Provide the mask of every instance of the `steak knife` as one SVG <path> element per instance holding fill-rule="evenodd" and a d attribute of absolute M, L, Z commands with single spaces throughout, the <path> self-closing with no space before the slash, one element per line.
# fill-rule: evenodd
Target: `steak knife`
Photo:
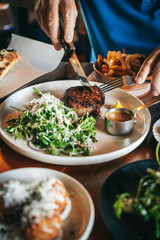
<path fill-rule="evenodd" d="M 80 80 L 81 84 L 86 87 L 92 92 L 91 86 L 88 81 L 85 73 L 81 65 L 75 52 L 75 47 L 73 43 L 74 42 L 68 43 L 67 44 L 64 40 L 64 26 L 62 18 L 60 16 L 60 25 L 61 35 L 61 39 L 62 47 L 64 48 L 65 54 L 65 55 L 69 60 L 72 66 L 78 80 Z"/>

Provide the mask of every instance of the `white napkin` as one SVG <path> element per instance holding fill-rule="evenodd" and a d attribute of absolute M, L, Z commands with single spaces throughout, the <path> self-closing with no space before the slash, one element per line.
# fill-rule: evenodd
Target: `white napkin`
<path fill-rule="evenodd" d="M 61 61 L 64 54 L 64 50 L 56 51 L 53 46 L 54 45 L 44 43 L 13 34 L 12 35 L 11 41 L 10 43 L 8 47 L 8 48 L 12 48 L 18 51 L 20 58 L 18 62 L 15 65 L 6 75 L 0 82 L 0 97 L 2 97 L 19 87 L 32 80 L 44 74 L 53 70 L 58 66 Z"/>

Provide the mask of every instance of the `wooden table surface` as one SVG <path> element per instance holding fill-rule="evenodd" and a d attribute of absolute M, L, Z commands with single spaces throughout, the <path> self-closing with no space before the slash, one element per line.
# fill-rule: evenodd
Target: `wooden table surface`
<path fill-rule="evenodd" d="M 20 154 L 16 152 L 6 145 L 0 137 L 0 172 L 8 171 L 8 170 L 27 167 L 39 167 L 48 168 L 60 171 L 70 175 L 76 179 L 87 189 L 91 196 L 93 200 L 95 209 L 95 222 L 89 240 L 112 240 L 114 239 L 109 232 L 103 222 L 102 218 L 100 214 L 99 205 L 100 190 L 104 182 L 109 175 L 118 168 L 128 163 L 144 159 L 151 159 L 155 158 L 155 152 L 156 142 L 153 137 L 152 130 L 150 129 L 149 133 L 143 142 L 135 150 L 123 157 L 105 163 L 93 165 L 77 166 L 61 166 L 39 162 L 31 159 Z M 68 71 L 64 71 L 65 76 L 60 76 L 59 79 L 73 79 L 73 72 L 68 64 L 66 64 L 67 70 Z M 153 122 L 154 117 L 160 112 L 160 105 L 158 104 L 149 108 Z M 83 66 L 85 70 L 88 76 L 93 70 L 92 65 L 88 63 L 84 63 Z M 152 95 L 148 94 L 144 97 L 140 99 L 144 102 L 146 102 L 152 99 Z M 54 79 L 54 72 L 53 74 L 53 81 Z M 58 78 L 56 74 L 56 79 Z"/>

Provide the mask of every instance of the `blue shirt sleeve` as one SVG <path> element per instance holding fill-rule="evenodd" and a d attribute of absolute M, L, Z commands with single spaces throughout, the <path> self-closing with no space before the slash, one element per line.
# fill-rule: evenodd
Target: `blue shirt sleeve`
<path fill-rule="evenodd" d="M 154 49 L 160 45 L 160 0 L 141 0 L 143 1 L 135 0 L 80 0 L 81 7 L 91 47 L 91 62 L 93 62 L 97 59 L 97 55 L 100 54 L 103 56 L 106 56 L 108 51 L 116 51 L 125 49 L 126 53 L 139 53 L 149 55 Z"/>

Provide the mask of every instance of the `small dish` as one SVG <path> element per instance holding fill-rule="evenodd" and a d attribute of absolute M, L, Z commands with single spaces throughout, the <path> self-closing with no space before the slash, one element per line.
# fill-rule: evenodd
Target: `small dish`
<path fill-rule="evenodd" d="M 97 62 L 96 60 L 93 64 L 94 74 L 97 82 L 100 82 L 105 83 L 109 82 L 113 79 L 115 78 L 111 77 L 110 77 L 104 74 L 97 69 Z"/>
<path fill-rule="evenodd" d="M 112 135 L 119 136 L 123 136 L 128 134 L 132 132 L 134 127 L 134 125 L 136 122 L 135 116 L 134 115 L 132 111 L 128 109 L 124 108 L 112 108 L 106 111 L 105 120 L 105 127 L 107 132 Z"/>
<path fill-rule="evenodd" d="M 156 121 L 153 125 L 152 132 L 153 130 L 153 135 L 154 137 L 157 141 L 158 143 L 160 140 L 160 119 Z"/>
<path fill-rule="evenodd" d="M 131 111 L 131 110 L 122 107 L 120 108 L 112 108 L 109 110 L 107 110 L 105 117 L 105 125 L 106 129 L 110 134 L 119 136 L 128 134 L 129 133 L 133 131 L 134 125 L 136 122 L 136 116 L 138 112 L 147 107 L 151 106 L 160 102 L 160 100 L 157 100 L 157 98 L 150 101 Z M 159 122 L 155 129 L 154 128 L 156 136 L 158 135 L 159 136 L 160 129 Z"/>
<path fill-rule="evenodd" d="M 81 232 L 80 237 L 77 239 L 82 240 L 87 240 L 89 236 L 93 227 L 95 214 L 93 202 L 89 194 L 85 188 L 76 180 L 68 175 L 54 170 L 42 168 L 21 168 L 19 169 L 11 170 L 0 174 L 0 183 L 10 180 L 17 180 L 28 183 L 39 180 L 47 178 L 51 178 L 53 177 L 58 179 L 62 181 L 65 185 L 67 189 L 71 194 L 75 193 L 76 197 L 75 200 L 76 200 L 74 205 L 73 203 L 73 212 L 76 207 L 78 211 L 80 205 L 77 204 L 80 199 L 83 211 L 81 211 L 81 224 L 79 224 L 79 229 L 75 230 L 76 233 L 76 231 Z M 72 232 L 68 230 L 69 232 L 64 232 L 62 240 L 63 239 L 73 239 L 74 235 L 69 237 L 68 233 L 69 234 L 72 234 Z M 66 221 L 70 221 L 70 226 L 72 223 L 72 228 L 75 224 L 74 218 L 72 212 L 71 219 L 69 215 Z M 81 228 L 84 230 L 80 231 L 80 229 Z M 65 233 L 66 233 L 67 236 L 65 236 Z"/>
<path fill-rule="evenodd" d="M 151 83 L 147 83 L 142 85 L 136 84 L 132 86 L 124 86 L 120 87 L 120 88 L 133 95 L 137 97 L 143 97 L 148 94 L 151 88 Z M 103 74 L 102 72 L 98 71 L 97 66 L 97 61 L 93 64 L 94 74 L 95 78 L 97 82 L 106 83 L 112 81 L 114 78 Z"/>

